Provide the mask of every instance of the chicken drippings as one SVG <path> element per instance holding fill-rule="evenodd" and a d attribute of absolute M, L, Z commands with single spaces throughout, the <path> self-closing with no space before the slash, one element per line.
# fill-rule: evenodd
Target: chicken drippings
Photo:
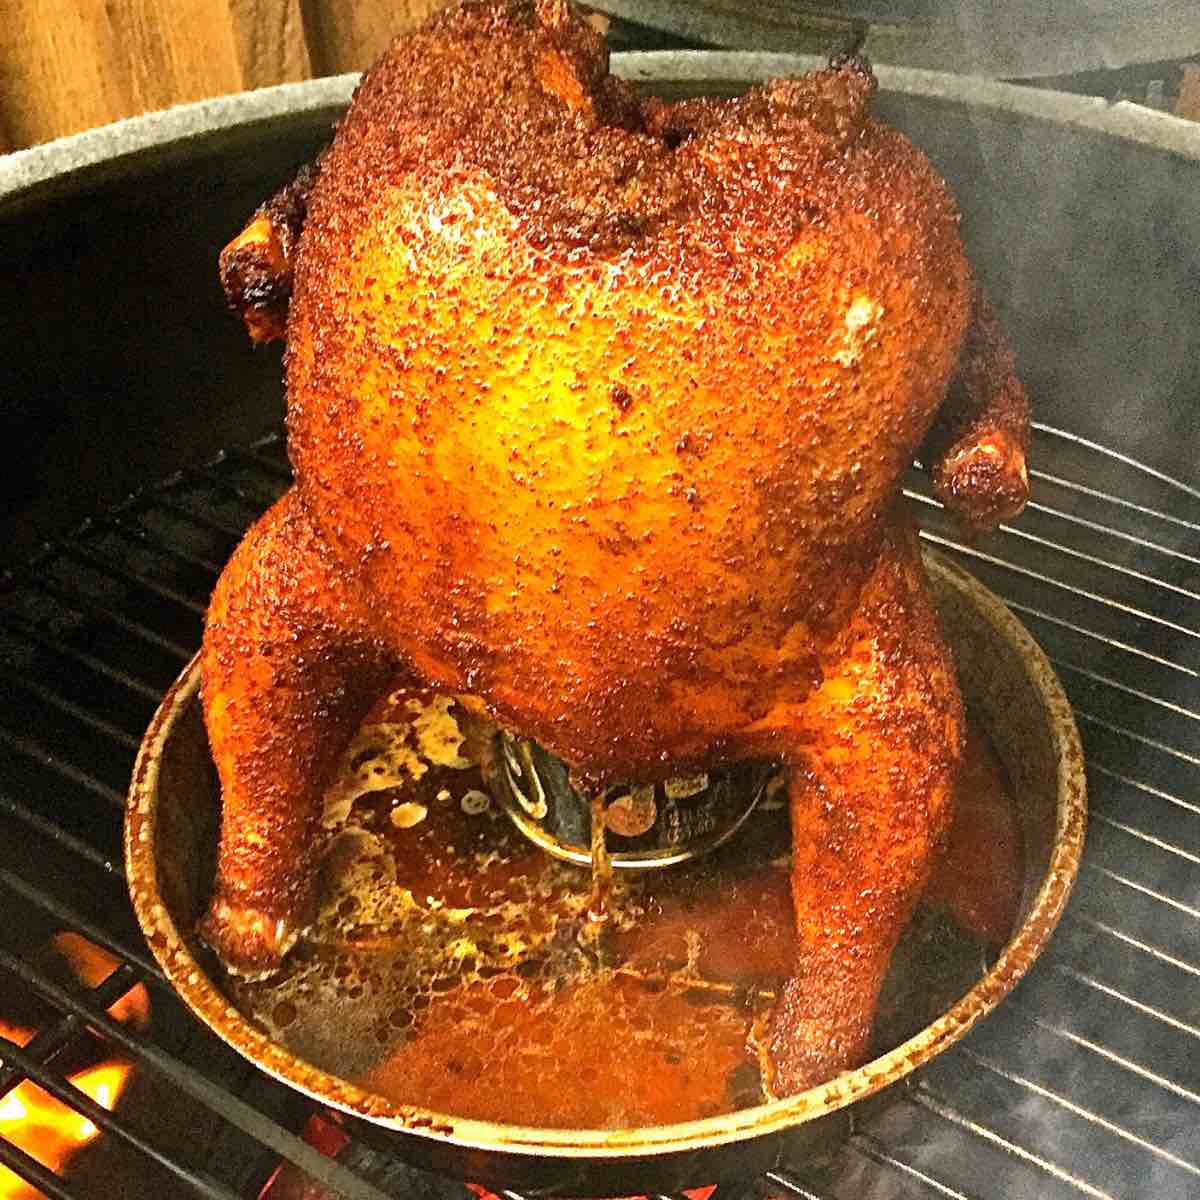
<path fill-rule="evenodd" d="M 278 978 L 262 982 L 229 981 L 238 1004 L 289 1048 L 315 1064 L 398 1101 L 464 1117 L 536 1126 L 619 1128 L 684 1121 L 736 1110 L 764 1099 L 749 1037 L 789 973 L 793 945 L 787 805 L 763 804 L 733 841 L 700 861 L 666 871 L 616 874 L 607 885 L 603 922 L 596 921 L 594 883 L 588 870 L 552 859 L 526 841 L 487 796 L 479 764 L 481 732 L 454 726 L 464 714 L 443 698 L 394 692 L 369 717 L 330 792 L 340 799 L 355 793 L 328 854 L 319 917 Z M 967 748 L 971 801 L 931 890 L 938 906 L 924 905 L 900 943 L 876 1021 L 876 1049 L 887 1049 L 927 1023 L 972 985 L 986 966 L 987 950 L 1014 916 L 1020 857 L 1011 797 L 986 737 L 976 731 Z M 370 787 L 372 752 L 393 770 L 391 787 Z M 971 867 L 980 845 L 986 845 L 990 870 Z M 989 829 L 982 844 L 969 830 Z M 1010 893 L 992 896 L 997 879 Z M 411 770 L 410 753 L 425 769 Z M 435 722 L 439 737 L 423 736 Z"/>

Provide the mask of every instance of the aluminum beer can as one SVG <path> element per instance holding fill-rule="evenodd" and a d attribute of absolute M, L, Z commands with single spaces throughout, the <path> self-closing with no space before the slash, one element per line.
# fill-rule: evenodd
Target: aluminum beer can
<path fill-rule="evenodd" d="M 651 869 L 685 862 L 715 848 L 733 835 L 747 820 L 780 770 L 778 763 L 746 762 L 703 773 L 683 774 L 654 784 L 609 786 L 603 797 L 606 844 L 614 869 Z M 493 796 L 527 838 L 557 858 L 583 865 L 591 862 L 591 801 L 571 785 L 567 764 L 533 743 L 501 730 L 488 779 Z"/>

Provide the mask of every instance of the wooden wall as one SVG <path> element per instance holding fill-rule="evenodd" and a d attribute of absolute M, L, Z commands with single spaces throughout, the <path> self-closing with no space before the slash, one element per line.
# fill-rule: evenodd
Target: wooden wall
<path fill-rule="evenodd" d="M 372 62 L 393 34 L 404 31 L 453 0 L 0 0 L 0 153 L 171 104 L 304 78 L 362 69 Z M 1200 64 L 1186 64 L 1174 111 L 1200 121 Z"/>
<path fill-rule="evenodd" d="M 186 101 L 320 75 L 364 69 L 395 34 L 409 28 L 449 0 L 0 0 L 0 151 L 31 145 L 124 117 Z"/>

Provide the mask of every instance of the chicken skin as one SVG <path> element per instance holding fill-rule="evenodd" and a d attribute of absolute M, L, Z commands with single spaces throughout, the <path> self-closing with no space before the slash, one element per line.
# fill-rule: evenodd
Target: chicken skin
<path fill-rule="evenodd" d="M 775 1010 L 765 1055 L 776 1094 L 801 1090 L 863 1060 L 879 986 L 945 832 L 963 737 L 963 711 L 900 491 L 900 476 L 924 442 L 945 504 L 980 528 L 1017 512 L 1026 494 L 1027 405 L 1001 330 L 969 275 L 952 198 L 919 149 L 869 114 L 875 80 L 858 59 L 727 100 L 650 101 L 608 74 L 604 40 L 560 0 L 465 4 L 395 43 L 366 77 L 321 162 L 260 212 L 222 255 L 222 281 L 256 339 L 287 334 L 288 437 L 296 484 L 248 533 L 214 592 L 202 652 L 205 716 L 224 795 L 217 881 L 202 932 L 231 968 L 251 975 L 275 969 L 310 913 L 323 784 L 364 714 L 395 673 L 453 694 L 564 759 L 585 790 L 765 757 L 790 765 L 796 969 Z"/>

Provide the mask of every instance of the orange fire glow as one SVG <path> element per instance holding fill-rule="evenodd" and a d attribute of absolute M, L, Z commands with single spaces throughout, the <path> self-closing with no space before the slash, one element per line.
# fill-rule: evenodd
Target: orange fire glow
<path fill-rule="evenodd" d="M 60 1172 L 74 1153 L 94 1139 L 100 1132 L 93 1122 L 47 1094 L 34 1083 L 26 1081 L 0 1099 L 0 1136 L 17 1146 L 51 1170 Z M 78 935 L 63 932 L 54 939 L 53 946 L 83 984 L 94 987 L 119 965 L 115 958 Z M 101 1106 L 111 1112 L 128 1080 L 132 1064 L 113 1059 L 69 1077 L 72 1084 Z M 107 1010 L 116 1019 L 140 1028 L 149 1021 L 149 998 L 144 986 L 138 985 Z M 43 1194 L 29 1186 L 6 1168 L 0 1165 L 0 1200 L 36 1200 Z M 0 1035 L 23 1047 L 33 1036 L 33 1031 L 0 1022 Z"/>
<path fill-rule="evenodd" d="M 68 963 L 76 978 L 85 986 L 90 988 L 98 986 L 120 964 L 114 956 L 79 935 L 63 931 L 54 937 L 52 944 L 56 952 Z M 128 992 L 109 1008 L 108 1012 L 114 1019 L 141 1029 L 149 1022 L 150 1004 L 146 988 L 140 984 Z"/>

